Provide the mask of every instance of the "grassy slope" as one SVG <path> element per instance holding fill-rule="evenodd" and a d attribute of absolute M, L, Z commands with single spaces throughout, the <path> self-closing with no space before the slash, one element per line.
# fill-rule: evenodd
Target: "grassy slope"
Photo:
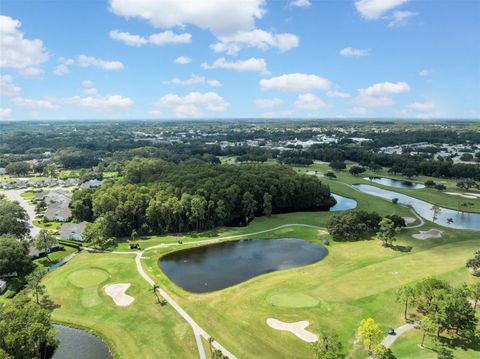
<path fill-rule="evenodd" d="M 61 306 L 53 314 L 53 319 L 58 322 L 71 324 L 93 330 L 105 340 L 114 352 L 116 358 L 158 358 L 160 354 L 162 358 L 194 358 L 196 354 L 196 347 L 192 330 L 171 307 L 167 306 L 162 307 L 157 304 L 149 286 L 137 273 L 133 256 L 119 256 L 104 254 L 91 254 L 83 253 L 78 255 L 66 265 L 53 271 L 46 276 L 44 283 L 53 300 Z M 110 273 L 110 279 L 90 289 L 79 289 L 69 282 L 69 274 L 81 269 L 88 269 L 93 267 L 102 269 Z M 127 293 L 135 298 L 134 303 L 126 308 L 115 306 L 112 299 L 104 294 L 102 289 L 104 285 L 116 282 L 127 282 L 132 284 Z"/>

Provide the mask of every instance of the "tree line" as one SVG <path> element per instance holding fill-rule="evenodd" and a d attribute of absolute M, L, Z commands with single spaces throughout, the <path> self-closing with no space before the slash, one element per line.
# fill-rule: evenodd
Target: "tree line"
<path fill-rule="evenodd" d="M 127 162 L 123 171 L 123 180 L 115 183 L 106 183 L 96 190 L 78 190 L 74 192 L 71 205 L 73 216 L 79 221 L 95 221 L 96 233 L 101 233 L 104 238 L 130 236 L 134 230 L 141 234 L 176 232 L 207 229 L 223 225 L 246 225 L 253 217 L 276 213 L 327 209 L 336 203 L 329 188 L 315 177 L 298 174 L 288 166 L 274 165 L 217 165 L 201 163 L 186 163 L 174 164 L 156 159 L 138 159 Z"/>

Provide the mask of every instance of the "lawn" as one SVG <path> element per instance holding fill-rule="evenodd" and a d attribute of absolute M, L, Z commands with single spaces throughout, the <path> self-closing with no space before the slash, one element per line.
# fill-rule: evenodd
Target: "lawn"
<path fill-rule="evenodd" d="M 438 228 L 444 231 L 443 238 L 420 241 L 411 237 L 418 229 L 403 230 L 398 237 L 397 250 L 382 247 L 378 241 L 370 240 L 348 243 L 330 241 L 328 256 L 320 262 L 304 267 L 274 272 L 253 278 L 239 285 L 212 293 L 196 294 L 184 291 L 169 280 L 157 266 L 158 258 L 169 252 L 198 245 L 204 240 L 268 230 L 287 224 L 308 224 L 324 227 L 332 212 L 302 212 L 257 218 L 246 228 L 221 228 L 210 231 L 179 236 L 174 235 L 147 237 L 139 242 L 142 248 L 161 243 L 175 243 L 181 239 L 184 245 L 160 248 L 146 252 L 142 264 L 147 273 L 163 288 L 203 327 L 224 346 L 240 358 L 309 358 L 310 346 L 289 333 L 275 330 L 267 326 L 265 320 L 270 317 L 289 322 L 307 320 L 311 323 L 308 329 L 316 333 L 331 329 L 336 330 L 352 358 L 366 358 L 366 352 L 354 345 L 355 332 L 361 319 L 371 316 L 379 323 L 383 330 L 403 324 L 401 304 L 395 301 L 396 290 L 402 285 L 415 282 L 428 276 L 444 278 L 455 284 L 474 280 L 465 268 L 465 262 L 480 245 L 479 232 L 451 230 L 427 222 L 423 229 Z M 81 253 L 66 265 L 50 273 L 44 280 L 49 292 L 61 307 L 54 312 L 54 320 L 94 329 L 114 350 L 117 357 L 164 357 L 197 357 L 193 336 L 188 326 L 171 308 L 158 306 L 148 286 L 137 273 L 132 255 L 96 254 Z M 359 209 L 379 212 L 383 215 L 393 213 L 411 217 L 410 209 L 354 190 L 337 179 L 328 182 L 334 192 L 357 200 Z M 324 231 L 314 228 L 292 226 L 250 236 L 253 238 L 276 238 L 295 237 L 319 243 L 327 236 Z M 125 308 L 115 307 L 110 299 L 103 294 L 101 287 L 109 282 L 128 282 L 133 284 L 128 293 L 136 298 L 132 306 Z M 411 333 L 391 348 L 401 358 L 418 357 L 417 337 Z M 472 358 L 473 349 L 462 350 L 455 348 L 455 358 Z M 102 282 L 91 286 L 77 283 L 79 279 L 99 278 Z M 127 243 L 120 243 L 116 249 L 129 251 Z M 72 273 L 94 269 L 95 273 Z M 152 340 L 152 333 L 162 340 Z M 182 333 L 177 339 L 173 333 Z"/>
<path fill-rule="evenodd" d="M 464 268 L 465 262 L 480 244 L 479 236 L 471 232 L 448 232 L 444 238 L 431 241 L 419 241 L 411 239 L 412 230 L 402 233 L 398 245 L 412 248 L 410 253 L 383 248 L 377 241 L 364 241 L 353 243 L 332 243 L 327 258 L 320 262 L 306 267 L 272 273 L 254 278 L 237 286 L 208 294 L 195 294 L 186 292 L 171 282 L 157 267 L 157 258 L 171 250 L 165 248 L 149 252 L 148 258 L 143 261 L 145 267 L 162 287 L 166 288 L 197 322 L 208 329 L 210 333 L 231 351 L 240 357 L 256 357 L 261 353 L 262 358 L 305 358 L 309 356 L 309 346 L 290 334 L 276 331 L 264 324 L 267 318 L 272 317 L 285 321 L 309 320 L 311 324 L 309 328 L 315 332 L 331 329 L 335 329 L 354 358 L 364 358 L 366 354 L 361 350 L 353 346 L 355 331 L 361 319 L 371 316 L 385 329 L 402 325 L 402 306 L 395 302 L 395 292 L 399 286 L 417 281 L 426 276 L 442 276 L 454 271 L 456 283 L 472 279 Z M 305 228 L 290 228 L 255 237 L 266 238 L 299 237 L 319 242 L 318 230 Z M 416 347 L 412 347 L 405 357 L 412 357 Z"/>
<path fill-rule="evenodd" d="M 94 254 L 82 253 L 75 257 L 67 264 L 47 274 L 44 280 L 48 292 L 52 298 L 60 307 L 53 312 L 54 322 L 90 329 L 102 338 L 113 352 L 115 358 L 196 358 L 197 352 L 193 332 L 188 324 L 169 306 L 161 306 L 157 303 L 150 287 L 137 273 L 133 256 L 127 255 Z M 136 299 L 129 307 L 119 307 L 101 290 L 105 285 L 118 282 L 132 283 L 127 293 Z"/>
<path fill-rule="evenodd" d="M 36 219 L 32 221 L 33 225 L 42 229 L 55 230 L 61 229 L 60 228 L 63 222 L 44 222 L 43 219 Z"/>
<path fill-rule="evenodd" d="M 32 262 L 41 267 L 47 268 L 62 260 L 74 252 L 76 252 L 76 249 L 71 247 L 65 246 L 64 247 L 64 248 L 60 250 L 50 253 L 48 257 L 43 257 L 33 260 L 35 261 Z"/>
<path fill-rule="evenodd" d="M 347 170 L 343 171 L 334 171 L 338 179 L 321 178 L 321 180 L 330 185 L 335 182 L 341 182 L 351 184 L 367 184 L 390 190 L 396 191 L 446 208 L 457 210 L 461 210 L 473 212 L 480 212 L 480 199 L 469 199 L 444 193 L 447 192 L 466 193 L 462 191 L 456 186 L 456 181 L 449 179 L 442 179 L 431 177 L 421 176 L 410 179 L 400 176 L 396 176 L 388 173 L 385 169 L 377 172 L 367 171 L 359 176 L 353 176 Z M 401 180 L 408 180 L 422 184 L 428 180 L 432 180 L 438 183 L 444 184 L 447 188 L 444 192 L 432 188 L 416 189 L 406 189 L 382 185 L 363 178 L 369 176 L 384 177 Z M 315 164 L 307 167 L 295 167 L 298 172 L 317 171 L 322 174 L 332 169 L 327 164 Z M 473 204 L 466 207 L 461 205 L 466 202 Z M 474 193 L 480 193 L 477 191 Z"/>

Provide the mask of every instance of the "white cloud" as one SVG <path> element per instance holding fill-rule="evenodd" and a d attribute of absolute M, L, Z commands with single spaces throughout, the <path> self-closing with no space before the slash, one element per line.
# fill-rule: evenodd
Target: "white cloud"
<path fill-rule="evenodd" d="M 24 68 L 36 66 L 44 62 L 48 59 L 48 54 L 44 48 L 43 43 L 40 39 L 29 40 L 24 38 L 24 34 L 20 32 L 21 22 L 8 16 L 0 15 L 0 67 L 5 68 L 24 69 Z"/>
<path fill-rule="evenodd" d="M 307 8 L 311 6 L 311 4 L 310 0 L 294 0 L 290 2 L 291 7 L 292 6 L 304 8 Z"/>
<path fill-rule="evenodd" d="M 213 87 L 221 87 L 221 83 L 217 80 L 207 80 L 205 77 L 192 74 L 190 78 L 184 80 L 177 78 L 173 78 L 169 81 L 165 81 L 164 83 L 169 83 L 179 85 L 187 86 L 207 83 L 209 85 Z"/>
<path fill-rule="evenodd" d="M 59 60 L 60 64 L 56 66 L 54 70 L 54 74 L 58 76 L 62 76 L 68 73 L 69 71 L 69 66 L 73 64 L 74 64 L 74 60 L 70 58 L 60 58 Z"/>
<path fill-rule="evenodd" d="M 360 49 L 349 47 L 341 49 L 339 54 L 345 57 L 362 57 L 369 56 L 370 54 L 370 49 Z"/>
<path fill-rule="evenodd" d="M 21 69 L 19 72 L 21 76 L 28 77 L 38 77 L 43 75 L 44 73 L 45 72 L 41 69 L 37 67 L 26 67 L 28 68 Z"/>
<path fill-rule="evenodd" d="M 301 109 L 315 110 L 328 107 L 317 95 L 309 93 L 305 93 L 307 94 L 300 94 L 294 104 L 295 107 Z"/>
<path fill-rule="evenodd" d="M 433 110 L 435 107 L 435 105 L 431 102 L 415 102 L 408 105 L 407 104 L 407 109 L 409 110 L 416 111 L 420 112 Z"/>
<path fill-rule="evenodd" d="M 58 109 L 58 106 L 57 106 L 50 101 L 46 100 L 41 100 L 31 99 L 20 97 L 15 97 L 12 101 L 15 105 L 21 107 L 31 109 L 40 109 L 53 110 Z"/>
<path fill-rule="evenodd" d="M 158 108 L 170 108 L 177 117 L 198 117 L 203 115 L 202 110 L 207 110 L 213 112 L 222 112 L 226 111 L 229 105 L 221 96 L 214 92 L 208 92 L 204 93 L 196 92 L 192 92 L 184 96 L 180 96 L 175 94 L 168 94 L 160 98 L 154 105 Z"/>
<path fill-rule="evenodd" d="M 405 93 L 410 91 L 409 85 L 405 82 L 399 82 L 395 83 L 389 82 L 385 82 L 381 83 L 377 83 L 371 86 L 364 89 L 359 89 L 359 95 L 355 98 L 355 102 L 358 106 L 363 107 L 383 107 L 391 105 L 394 103 L 393 99 L 389 96 Z"/>
<path fill-rule="evenodd" d="M 389 82 L 384 82 L 382 83 L 377 83 L 365 89 L 359 89 L 360 93 L 370 96 L 381 96 L 395 94 L 405 93 L 410 91 L 409 85 L 405 82 L 399 82 L 395 83 Z"/>
<path fill-rule="evenodd" d="M 325 94 L 329 97 L 344 98 L 348 98 L 352 96 L 348 93 L 339 91 L 329 91 Z"/>
<path fill-rule="evenodd" d="M 9 75 L 0 75 L 0 95 L 3 96 L 17 96 L 20 94 L 21 88 L 13 83 L 13 77 Z"/>
<path fill-rule="evenodd" d="M 262 18 L 265 12 L 264 8 L 266 4 L 265 0 L 241 0 L 243 1 L 221 0 L 184 1 L 172 0 L 143 0 L 139 1 L 123 0 L 110 0 L 110 10 L 117 15 L 127 17 L 138 17 L 147 20 L 156 27 L 163 28 L 169 28 L 191 24 L 203 29 L 208 29 L 217 36 L 231 34 L 240 31 L 250 30 L 254 28 L 255 20 Z"/>
<path fill-rule="evenodd" d="M 108 61 L 96 58 L 91 56 L 87 56 L 82 54 L 78 56 L 78 64 L 82 67 L 86 67 L 93 66 L 98 68 L 101 69 L 109 71 L 112 70 L 120 70 L 124 67 L 122 63 L 118 61 Z"/>
<path fill-rule="evenodd" d="M 85 97 L 76 96 L 68 98 L 63 98 L 58 100 L 62 103 L 80 106 L 85 107 L 93 108 L 100 111 L 108 111 L 114 109 L 128 108 L 134 104 L 133 100 L 128 97 L 124 97 L 120 95 L 97 95 L 93 96 L 89 96 Z"/>
<path fill-rule="evenodd" d="M 270 99 L 258 99 L 254 100 L 255 106 L 259 108 L 269 108 L 278 106 L 282 104 L 283 102 L 283 100 L 279 98 L 272 98 Z"/>
<path fill-rule="evenodd" d="M 236 55 L 242 47 L 253 47 L 265 50 L 271 47 L 278 48 L 282 53 L 298 46 L 299 42 L 299 38 L 295 35 L 289 33 L 273 34 L 260 29 L 255 29 L 250 31 L 242 31 L 226 36 L 219 37 L 220 42 L 214 44 L 210 46 L 215 52 L 225 52 L 230 55 Z"/>
<path fill-rule="evenodd" d="M 201 64 L 202 68 L 207 69 L 226 69 L 233 70 L 241 72 L 253 72 L 268 73 L 266 61 L 261 58 L 256 58 L 252 57 L 246 60 L 228 61 L 223 57 L 216 60 L 210 65 L 206 63 Z"/>
<path fill-rule="evenodd" d="M 410 0 L 355 0 L 355 6 L 357 10 L 361 15 L 364 19 L 369 20 L 378 19 L 384 14 L 397 7 L 409 1 Z"/>
<path fill-rule="evenodd" d="M 180 34 L 176 34 L 171 31 L 165 31 L 163 32 L 150 35 L 148 39 L 149 43 L 160 46 L 168 44 L 190 43 L 192 38 L 191 34 L 187 33 Z"/>
<path fill-rule="evenodd" d="M 158 110 L 152 110 L 148 112 L 149 115 L 155 117 L 159 117 L 163 115 L 162 111 Z"/>
<path fill-rule="evenodd" d="M 392 15 L 387 17 L 390 21 L 388 24 L 388 27 L 398 27 L 406 25 L 408 23 L 408 19 L 411 17 L 418 15 L 419 14 L 414 12 L 408 11 L 395 11 Z"/>
<path fill-rule="evenodd" d="M 0 120 L 6 120 L 11 119 L 12 114 L 12 110 L 9 108 L 0 108 Z"/>
<path fill-rule="evenodd" d="M 118 30 L 113 30 L 109 32 L 109 36 L 113 39 L 116 40 L 121 41 L 130 46 L 141 46 L 147 43 L 149 41 L 143 37 L 139 35 L 135 35 L 131 34 L 128 32 L 122 32 Z"/>
<path fill-rule="evenodd" d="M 190 58 L 186 56 L 179 56 L 173 61 L 177 64 L 179 64 L 183 65 L 188 64 L 192 61 L 191 58 Z"/>
<path fill-rule="evenodd" d="M 260 85 L 263 90 L 278 90 L 288 92 L 305 92 L 319 89 L 322 90 L 328 90 L 331 86 L 331 82 L 327 79 L 312 74 L 294 73 L 286 74 L 268 79 L 264 79 L 260 80 Z"/>
<path fill-rule="evenodd" d="M 433 70 L 427 69 L 422 69 L 419 73 L 420 76 L 425 77 L 431 75 L 432 71 Z"/>
<path fill-rule="evenodd" d="M 282 111 L 274 111 L 266 112 L 261 115 L 264 118 L 270 119 L 273 118 L 288 118 L 293 116 L 294 115 L 294 111 L 292 110 L 286 110 Z"/>

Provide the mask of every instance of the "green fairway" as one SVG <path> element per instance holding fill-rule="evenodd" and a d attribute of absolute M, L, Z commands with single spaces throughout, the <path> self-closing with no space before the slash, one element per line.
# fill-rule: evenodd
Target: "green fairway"
<path fill-rule="evenodd" d="M 78 288 L 82 288 L 95 287 L 109 278 L 109 273 L 103 269 L 95 268 L 91 268 L 87 269 L 81 269 L 71 273 L 68 278 L 69 282 Z"/>
<path fill-rule="evenodd" d="M 315 298 L 307 294 L 296 292 L 292 292 L 288 293 L 278 293 L 267 297 L 267 301 L 273 306 L 282 307 L 295 308 L 299 308 L 312 307 L 318 305 L 318 300 Z"/>
<path fill-rule="evenodd" d="M 189 325 L 169 306 L 160 306 L 147 283 L 137 273 L 133 256 L 81 253 L 65 265 L 51 272 L 45 277 L 44 282 L 51 297 L 59 307 L 53 312 L 53 319 L 57 322 L 92 330 L 106 342 L 113 352 L 115 358 L 195 358 L 197 354 L 193 333 Z M 107 284 L 116 282 L 131 283 L 128 293 L 136 299 L 129 307 L 118 307 L 103 291 L 103 287 Z"/>
<path fill-rule="evenodd" d="M 221 228 L 204 232 L 190 234 L 146 237 L 139 242 L 142 249 L 159 244 L 172 245 L 146 251 L 141 263 L 150 277 L 170 294 L 193 319 L 229 350 L 240 358 L 308 358 L 311 354 L 309 345 L 290 333 L 275 330 L 266 325 L 266 319 L 271 317 L 287 322 L 306 320 L 310 322 L 308 329 L 314 333 L 335 329 L 352 358 L 365 358 L 367 354 L 354 343 L 356 329 L 362 319 L 372 316 L 384 330 L 402 325 L 402 305 L 395 301 L 396 290 L 401 286 L 431 276 L 445 279 L 456 285 L 474 280 L 465 268 L 465 262 L 480 245 L 480 238 L 477 232 L 452 230 L 428 222 L 421 228 L 401 230 L 395 249 L 383 247 L 376 239 L 353 242 L 334 242 L 323 228 L 334 212 L 302 212 L 257 218 L 245 228 Z M 136 351 L 144 357 L 155 357 L 155 352 L 163 357 L 197 357 L 193 336 L 187 323 L 170 308 L 157 305 L 151 290 L 136 271 L 133 255 L 97 254 L 83 253 L 66 265 L 48 274 L 45 283 L 54 300 L 62 306 L 53 313 L 57 321 L 92 328 L 108 342 L 118 357 L 128 358 Z M 211 293 L 194 294 L 177 287 L 157 266 L 158 257 L 175 250 L 196 246 L 207 240 L 231 240 L 245 238 L 252 238 L 299 238 L 319 243 L 325 238 L 330 239 L 329 254 L 324 260 L 308 266 L 264 274 L 230 288 Z M 358 209 L 377 212 L 383 215 L 394 213 L 404 216 L 413 216 L 410 209 L 354 190 L 338 180 L 328 181 L 333 192 L 358 200 Z M 107 284 L 119 281 L 133 283 L 128 293 L 135 298 L 134 304 L 125 308 L 119 308 L 106 298 L 102 288 Z M 392 348 L 399 358 L 411 358 L 419 355 L 414 334 L 409 333 L 404 342 L 400 339 Z M 435 227 L 444 231 L 443 238 L 424 240 L 413 239 L 412 234 Z M 471 358 L 474 347 L 455 351 L 455 358 Z M 117 250 L 129 251 L 127 242 L 117 245 Z M 161 341 L 150 340 L 157 331 L 162 332 Z M 311 225 L 319 228 L 300 226 L 300 224 Z"/>
<path fill-rule="evenodd" d="M 465 193 L 456 186 L 456 181 L 449 179 L 442 179 L 431 177 L 421 176 L 410 179 L 401 176 L 393 175 L 385 170 L 381 170 L 377 172 L 373 172 L 368 170 L 360 176 L 354 176 L 349 173 L 347 166 L 347 170 L 341 171 L 334 171 L 337 178 L 333 179 L 322 177 L 320 179 L 332 187 L 335 187 L 334 183 L 361 184 L 367 184 L 394 191 L 408 195 L 443 207 L 461 211 L 480 212 L 480 198 L 474 199 L 465 198 L 448 194 L 447 192 L 461 193 Z M 447 187 L 445 191 L 439 191 L 433 188 L 413 189 L 407 189 L 387 186 L 363 179 L 369 176 L 384 177 L 401 180 L 409 180 L 423 184 L 426 180 L 432 180 L 437 183 L 441 183 Z M 305 173 L 308 171 L 317 171 L 320 175 L 332 170 L 327 164 L 315 164 L 307 167 L 295 167 L 297 171 Z M 474 193 L 480 194 L 480 192 L 471 190 Z M 468 203 L 468 206 L 464 206 L 463 203 Z"/>

